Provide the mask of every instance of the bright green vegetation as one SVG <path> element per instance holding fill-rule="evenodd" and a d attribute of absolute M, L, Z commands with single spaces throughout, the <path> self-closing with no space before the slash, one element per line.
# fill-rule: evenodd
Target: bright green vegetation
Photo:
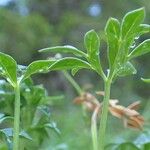
<path fill-rule="evenodd" d="M 100 127 L 96 124 L 91 124 L 92 128 L 91 133 L 92 131 L 93 150 L 104 150 L 106 138 L 106 128 L 108 120 L 108 109 L 109 101 L 111 93 L 111 85 L 117 78 L 129 75 L 136 74 L 137 71 L 131 62 L 133 58 L 146 54 L 150 51 L 150 39 L 148 39 L 139 44 L 135 42 L 140 36 L 146 33 L 150 32 L 150 26 L 147 24 L 142 24 L 145 17 L 145 13 L 144 8 L 141 8 L 130 12 L 125 15 L 121 22 L 114 18 L 110 18 L 107 22 L 105 29 L 105 33 L 107 40 L 107 55 L 109 66 L 104 68 L 101 63 L 101 56 L 102 52 L 100 49 L 101 41 L 100 43 L 100 38 L 97 33 L 93 30 L 91 30 L 85 34 L 84 39 L 84 46 L 86 51 L 80 50 L 72 46 L 59 46 L 47 48 L 40 50 L 40 52 L 70 53 L 76 56 L 66 57 L 58 59 L 53 58 L 46 60 L 38 60 L 33 62 L 26 67 L 20 66 L 13 58 L 6 54 L 0 52 L 0 74 L 8 83 L 14 93 L 15 101 L 13 102 L 14 106 L 13 111 L 14 115 L 7 118 L 6 119 L 4 113 L 0 119 L 4 120 L 12 118 L 14 122 L 13 130 L 12 128 L 7 129 L 11 135 L 7 134 L 6 130 L 1 130 L 1 133 L 5 135 L 7 145 L 11 148 L 9 149 L 18 150 L 21 148 L 21 140 L 20 136 L 32 141 L 34 137 L 37 138 L 37 147 L 38 149 L 41 141 L 40 136 L 38 139 L 38 132 L 43 134 L 43 131 L 46 135 L 46 128 L 53 128 L 59 133 L 55 123 L 49 120 L 49 112 L 47 112 L 45 108 L 48 104 L 48 101 L 44 101 L 48 96 L 44 93 L 44 90 L 33 86 L 30 80 L 31 75 L 39 73 L 46 73 L 52 71 L 67 70 L 71 70 L 74 76 L 80 69 L 88 69 L 97 73 L 99 77 L 103 79 L 105 96 L 104 95 L 102 110 L 100 117 Z M 117 150 L 124 149 L 128 148 L 138 150 L 138 149 L 134 144 L 130 143 L 124 143 L 126 144 L 117 145 Z M 30 93 L 31 88 L 26 88 L 26 91 L 21 94 L 21 88 L 27 85 L 35 90 L 41 90 L 42 96 L 39 93 L 34 95 L 32 92 Z M 64 72 L 64 73 L 68 79 L 80 94 L 81 90 L 75 82 Z M 35 101 L 32 97 L 30 102 L 28 100 L 31 96 L 40 96 L 40 100 Z M 21 104 L 21 98 L 22 94 L 25 100 Z M 23 146 L 27 149 L 30 149 L 28 144 Z M 112 146 L 108 146 L 107 150 L 111 149 L 112 150 Z M 26 121 L 23 125 L 24 116 Z M 31 139 L 30 133 L 33 137 Z M 149 143 L 148 146 L 146 145 L 145 147 L 149 147 Z M 43 95 L 45 98 L 43 101 Z M 24 107 L 21 105 L 27 105 Z M 22 142 L 25 144 L 27 142 Z"/>

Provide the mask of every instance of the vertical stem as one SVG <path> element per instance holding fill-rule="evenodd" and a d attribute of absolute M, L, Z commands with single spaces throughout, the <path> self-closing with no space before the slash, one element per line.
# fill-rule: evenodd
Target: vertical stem
<path fill-rule="evenodd" d="M 79 95 L 81 95 L 83 92 L 79 85 L 77 83 L 67 71 L 63 71 L 63 73 L 66 78 L 72 85 L 76 90 Z"/>
<path fill-rule="evenodd" d="M 91 130 L 92 140 L 93 146 L 93 150 L 98 150 L 98 143 L 97 130 L 97 118 L 99 111 L 99 107 L 98 107 L 94 110 L 91 120 Z"/>
<path fill-rule="evenodd" d="M 20 119 L 20 88 L 18 83 L 15 88 L 15 106 L 14 119 L 14 123 L 13 138 L 13 150 L 19 150 L 19 133 Z"/>
<path fill-rule="evenodd" d="M 100 121 L 99 136 L 99 150 L 104 150 L 105 141 L 106 127 L 107 123 L 108 109 L 109 105 L 110 93 L 111 82 L 109 79 L 105 81 L 105 89 L 104 87 L 105 94 L 103 103 L 101 117 Z"/>

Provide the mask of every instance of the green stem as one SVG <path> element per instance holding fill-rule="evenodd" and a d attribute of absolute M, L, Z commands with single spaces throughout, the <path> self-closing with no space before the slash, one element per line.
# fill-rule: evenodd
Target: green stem
<path fill-rule="evenodd" d="M 99 111 L 99 107 L 97 107 L 93 113 L 91 121 L 91 131 L 93 146 L 93 150 L 98 150 L 98 143 L 97 130 L 97 116 Z"/>
<path fill-rule="evenodd" d="M 72 85 L 76 90 L 79 95 L 81 95 L 83 92 L 79 85 L 77 83 L 67 71 L 63 71 L 63 73 L 66 78 Z"/>
<path fill-rule="evenodd" d="M 105 81 L 105 88 L 104 92 L 105 90 L 104 102 L 103 100 L 102 110 L 100 122 L 99 135 L 99 150 L 104 150 L 105 141 L 106 129 L 107 122 L 108 110 L 109 105 L 110 93 L 111 82 L 109 79 Z"/>
<path fill-rule="evenodd" d="M 14 120 L 14 128 L 13 143 L 13 150 L 19 150 L 19 133 L 20 119 L 20 88 L 18 83 L 15 88 L 15 105 Z"/>

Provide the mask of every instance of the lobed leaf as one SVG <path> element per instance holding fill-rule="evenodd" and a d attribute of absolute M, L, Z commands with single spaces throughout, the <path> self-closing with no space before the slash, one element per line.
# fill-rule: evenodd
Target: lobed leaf
<path fill-rule="evenodd" d="M 15 86 L 16 83 L 17 85 L 17 64 L 15 60 L 10 56 L 6 54 L 0 52 L 0 67 L 1 71 L 0 75 L 4 76 L 10 83 L 11 85 Z"/>
<path fill-rule="evenodd" d="M 66 46 L 60 46 L 45 48 L 38 51 L 41 52 L 52 52 L 67 53 L 71 53 L 77 56 L 85 57 L 86 59 L 87 55 L 85 53 L 80 50 L 78 50 L 78 49 L 74 47 L 69 45 L 64 45 Z"/>
<path fill-rule="evenodd" d="M 146 40 L 140 44 L 128 55 L 128 59 L 131 59 L 145 54 L 149 52 L 150 52 L 150 39 L 148 39 Z"/>

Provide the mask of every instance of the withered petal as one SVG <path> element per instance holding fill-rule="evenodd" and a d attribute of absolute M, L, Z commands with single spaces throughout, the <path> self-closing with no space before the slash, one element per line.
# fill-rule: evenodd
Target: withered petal
<path fill-rule="evenodd" d="M 135 110 L 138 110 L 140 106 L 141 101 L 140 103 L 140 101 L 137 101 L 133 103 L 128 106 L 127 108 Z"/>
<path fill-rule="evenodd" d="M 109 107 L 109 110 L 113 116 L 114 116 L 121 119 L 124 115 L 124 107 L 119 105 L 117 105 L 113 107 Z"/>
<path fill-rule="evenodd" d="M 137 111 L 129 109 L 130 108 L 125 108 L 124 111 L 124 115 L 128 117 L 140 115 L 139 114 Z"/>

